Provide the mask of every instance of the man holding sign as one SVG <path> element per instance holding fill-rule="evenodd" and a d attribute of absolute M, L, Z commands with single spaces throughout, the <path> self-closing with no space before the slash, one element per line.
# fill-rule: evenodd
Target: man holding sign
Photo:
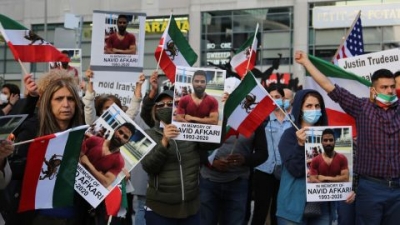
<path fill-rule="evenodd" d="M 320 154 L 312 159 L 310 167 L 310 174 L 309 181 L 313 183 L 326 182 L 349 182 L 349 172 L 347 158 L 342 154 L 338 153 L 334 151 L 335 146 L 335 142 L 334 131 L 328 128 L 322 132 L 322 144 L 324 151 L 322 154 Z"/>

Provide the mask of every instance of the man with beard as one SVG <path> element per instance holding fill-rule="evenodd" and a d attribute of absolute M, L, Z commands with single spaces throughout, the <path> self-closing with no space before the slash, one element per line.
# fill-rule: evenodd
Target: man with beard
<path fill-rule="evenodd" d="M 104 187 L 108 187 L 115 179 L 124 167 L 124 160 L 120 152 L 120 147 L 129 142 L 130 138 L 134 135 L 136 129 L 133 124 L 128 123 L 124 123 L 117 127 L 111 139 L 109 140 L 96 136 L 92 136 L 86 139 L 83 144 L 80 161 L 82 165 L 86 167 L 89 171 Z"/>
<path fill-rule="evenodd" d="M 313 183 L 324 182 L 349 182 L 349 175 L 348 162 L 346 157 L 342 154 L 338 153 L 334 151 L 335 144 L 335 140 L 334 131 L 328 128 L 322 132 L 322 144 L 324 152 L 313 158 L 311 162 L 310 169 L 310 174 L 309 181 Z"/>
<path fill-rule="evenodd" d="M 113 33 L 107 38 L 106 43 L 105 54 L 136 54 L 136 39 L 134 35 L 126 31 L 128 24 L 128 17 L 125 15 L 119 15 L 117 20 L 118 32 Z"/>
<path fill-rule="evenodd" d="M 217 100 L 213 97 L 205 93 L 206 85 L 207 85 L 206 72 L 202 70 L 198 70 L 194 72 L 192 79 L 192 84 L 194 92 L 192 94 L 183 96 L 179 101 L 176 114 L 175 120 L 179 122 L 186 122 L 208 124 L 217 125 L 219 116 L 218 109 L 218 104 Z"/>

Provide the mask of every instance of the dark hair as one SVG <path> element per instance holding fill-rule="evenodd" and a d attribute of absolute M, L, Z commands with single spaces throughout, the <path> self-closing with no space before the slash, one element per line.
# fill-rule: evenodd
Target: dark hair
<path fill-rule="evenodd" d="M 393 74 L 390 70 L 386 69 L 380 69 L 376 71 L 372 74 L 371 79 L 373 86 L 374 84 L 378 79 L 383 78 L 390 78 L 394 79 L 394 75 Z"/>
<path fill-rule="evenodd" d="M 115 128 L 115 130 L 117 130 L 122 127 L 124 127 L 128 128 L 131 132 L 132 133 L 131 137 L 135 134 L 136 128 L 133 124 L 126 122 L 122 124 Z"/>
<path fill-rule="evenodd" d="M 398 72 L 397 70 L 394 74 L 394 78 L 396 78 L 400 76 L 400 69 Z"/>
<path fill-rule="evenodd" d="M 330 134 L 334 136 L 335 138 L 335 134 L 333 130 L 333 129 L 328 128 L 324 130 L 323 131 L 321 136 L 323 136 L 327 134 Z"/>
<path fill-rule="evenodd" d="M 118 19 L 123 18 L 127 20 L 128 22 L 128 16 L 126 15 L 122 15 L 122 14 L 118 16 L 117 20 L 120 20 Z"/>
<path fill-rule="evenodd" d="M 198 70 L 194 72 L 193 76 L 193 80 L 192 81 L 194 80 L 195 76 L 204 76 L 206 80 L 207 83 L 207 76 L 205 71 L 203 70 Z"/>
<path fill-rule="evenodd" d="M 268 93 L 271 93 L 273 91 L 277 91 L 282 97 L 286 96 L 284 94 L 283 87 L 281 85 L 274 83 L 273 83 L 269 85 L 266 89 Z"/>
<path fill-rule="evenodd" d="M 324 113 L 322 110 L 325 110 L 325 107 L 324 102 L 322 97 L 319 93 L 319 92 L 314 91 L 316 92 L 310 92 L 305 95 L 302 100 L 301 105 L 301 110 L 302 110 L 303 105 L 306 99 L 311 96 L 317 98 L 319 102 L 320 103 L 322 116 L 319 119 L 314 125 L 314 126 L 318 126 L 325 125 L 327 124 L 323 124 Z M 302 116 L 303 111 L 302 113 L 301 111 L 301 115 Z"/>
<path fill-rule="evenodd" d="M 18 86 L 14 84 L 10 83 L 7 83 L 3 85 L 2 88 L 8 88 L 10 93 L 11 94 L 15 94 L 20 95 L 20 90 Z"/>
<path fill-rule="evenodd" d="M 65 50 L 62 50 L 61 53 L 66 54 L 69 56 L 69 51 Z"/>
<path fill-rule="evenodd" d="M 117 97 L 113 95 L 109 95 L 103 94 L 104 95 L 97 96 L 95 100 L 95 106 L 96 114 L 97 116 L 101 116 L 101 112 L 105 103 L 110 100 L 114 101 L 114 103 L 116 103 L 119 108 L 122 108 L 121 101 Z"/>

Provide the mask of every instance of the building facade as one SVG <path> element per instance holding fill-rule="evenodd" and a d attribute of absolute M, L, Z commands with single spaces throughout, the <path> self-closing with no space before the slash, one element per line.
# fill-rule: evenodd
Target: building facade
<path fill-rule="evenodd" d="M 257 22 L 259 24 L 257 60 L 256 65 L 257 69 L 262 72 L 269 68 L 274 61 L 280 59 L 280 67 L 273 73 L 286 74 L 292 79 L 298 79 L 295 85 L 300 86 L 304 81 L 304 69 L 293 62 L 293 55 L 295 50 L 303 50 L 322 58 L 329 60 L 335 53 L 352 22 L 358 9 L 362 11 L 365 52 L 374 52 L 398 47 L 400 43 L 400 2 L 395 0 L 334 1 L 318 0 L 219 0 L 150 0 L 128 1 L 94 0 L 77 1 L 73 0 L 2 0 L 0 4 L 0 13 L 14 19 L 37 33 L 48 41 L 60 44 L 56 30 L 64 27 L 65 13 L 71 13 L 82 18 L 83 22 L 82 30 L 75 29 L 75 46 L 82 49 L 82 65 L 83 71 L 90 66 L 91 32 L 92 10 L 100 10 L 130 12 L 142 12 L 147 14 L 144 63 L 144 73 L 148 75 L 158 66 L 154 56 L 154 51 L 159 42 L 163 30 L 172 10 L 182 32 L 186 35 L 190 44 L 200 57 L 194 66 L 225 66 L 232 54 L 232 50 L 236 50 L 254 33 Z M 5 44 L 0 44 L 0 79 L 21 85 L 21 67 L 15 60 Z M 26 64 L 26 68 L 38 76 L 49 68 L 45 63 Z"/>

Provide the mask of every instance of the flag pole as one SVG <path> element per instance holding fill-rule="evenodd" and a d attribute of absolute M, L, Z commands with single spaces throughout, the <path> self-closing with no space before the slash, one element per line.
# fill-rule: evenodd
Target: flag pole
<path fill-rule="evenodd" d="M 26 69 L 21 60 L 20 59 L 19 57 L 18 60 L 18 61 L 24 73 L 24 75 L 25 75 L 29 74 Z"/>
<path fill-rule="evenodd" d="M 344 43 L 347 39 L 354 27 L 357 21 L 361 15 L 361 11 L 360 9 L 355 19 L 346 34 L 342 39 L 341 43 L 335 53 L 334 56 L 333 56 L 331 61 L 334 61 L 339 52 L 342 47 L 343 47 Z"/>
<path fill-rule="evenodd" d="M 34 141 L 34 139 L 29 139 L 31 140 L 22 141 L 15 143 L 11 144 L 14 146 L 16 146 L 24 144 L 30 143 Z"/>
<path fill-rule="evenodd" d="M 160 62 L 163 54 L 165 41 L 165 38 L 163 38 L 163 44 L 162 42 L 161 52 L 158 60 L 157 65 L 156 71 L 160 70 L 159 69 Z M 173 13 L 172 9 L 171 12 L 167 28 L 166 29 L 168 33 L 168 29 L 169 29 L 172 17 L 172 11 Z M 164 33 L 163 34 L 164 36 Z"/>
<path fill-rule="evenodd" d="M 253 47 L 255 41 L 257 37 L 256 38 L 259 26 L 259 23 L 257 23 L 255 32 L 252 44 Z M 246 69 L 246 71 L 248 70 L 250 63 L 253 52 L 253 50 L 251 50 L 250 53 Z M 255 50 L 256 53 L 257 49 L 257 47 Z"/>

